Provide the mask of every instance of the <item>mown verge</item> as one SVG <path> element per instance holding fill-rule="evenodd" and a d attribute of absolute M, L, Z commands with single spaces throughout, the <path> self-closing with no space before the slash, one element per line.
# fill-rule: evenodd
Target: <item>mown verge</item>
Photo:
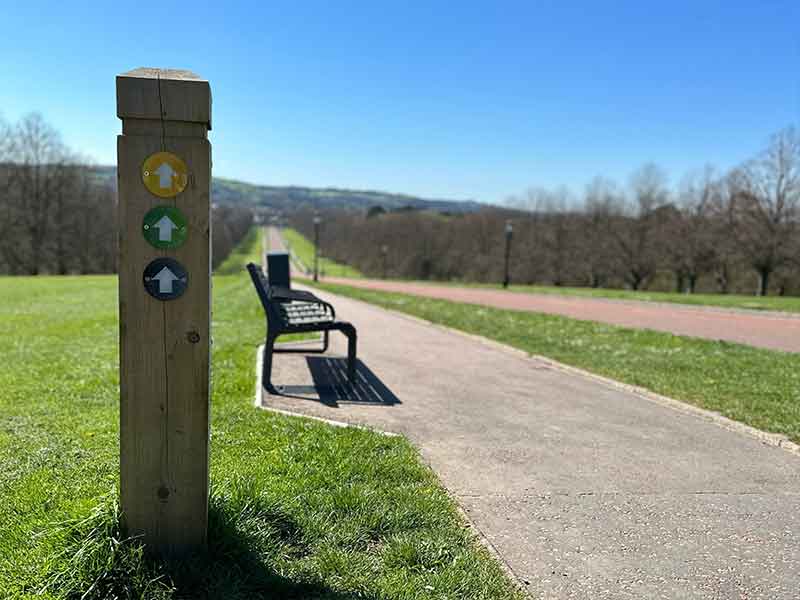
<path fill-rule="evenodd" d="M 800 312 L 800 298 L 785 296 L 751 296 L 731 294 L 687 294 L 671 292 L 638 291 L 600 288 L 573 288 L 569 287 L 512 285 L 509 289 L 515 292 L 580 297 L 598 298 L 619 300 L 653 302 L 738 309 L 765 311 Z"/>
<path fill-rule="evenodd" d="M 331 284 L 319 284 L 323 289 L 410 314 L 440 324 L 508 344 L 532 354 L 540 355 L 720 413 L 727 417 L 766 431 L 784 434 L 795 442 L 800 442 L 800 373 L 797 354 L 766 350 L 720 341 L 710 341 L 648 330 L 640 330 L 525 311 L 514 311 Z"/>
<path fill-rule="evenodd" d="M 263 229 L 257 226 L 253 226 L 242 241 L 215 270 L 215 275 L 232 275 L 241 273 L 247 263 L 252 262 L 257 264 L 261 264 L 261 257 L 263 253 Z"/>
<path fill-rule="evenodd" d="M 343 429 L 257 410 L 252 406 L 255 348 L 263 339 L 263 315 L 246 273 L 214 277 L 212 389 L 210 544 L 206 553 L 187 561 L 170 563 L 146 558 L 136 540 L 126 539 L 118 526 L 118 399 L 116 278 L 110 276 L 0 278 L 0 507 L 0 589 L 4 598 L 223 598 L 227 600 L 263 598 L 325 598 L 336 600 L 363 598 L 519 598 L 519 593 L 461 520 L 452 501 L 406 440 L 356 429 Z"/>

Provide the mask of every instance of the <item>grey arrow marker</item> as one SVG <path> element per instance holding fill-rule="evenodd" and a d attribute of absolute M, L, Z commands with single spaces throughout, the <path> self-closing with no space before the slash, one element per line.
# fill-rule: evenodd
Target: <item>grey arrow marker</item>
<path fill-rule="evenodd" d="M 175 173 L 171 166 L 165 162 L 159 166 L 159 168 L 154 172 L 159 175 L 159 187 L 163 189 L 167 189 L 171 188 L 172 184 L 172 178 Z"/>
<path fill-rule="evenodd" d="M 173 282 L 179 279 L 168 267 L 163 267 L 161 271 L 152 278 L 159 282 L 159 294 L 171 294 L 173 291 Z"/>
<path fill-rule="evenodd" d="M 159 230 L 159 241 L 166 242 L 170 242 L 172 239 L 172 231 L 178 227 L 167 215 L 163 215 L 153 226 Z"/>
<path fill-rule="evenodd" d="M 189 276 L 184 266 L 172 258 L 162 257 L 151 261 L 143 271 L 143 284 L 148 294 L 161 301 L 173 300 L 181 296 L 187 288 Z"/>

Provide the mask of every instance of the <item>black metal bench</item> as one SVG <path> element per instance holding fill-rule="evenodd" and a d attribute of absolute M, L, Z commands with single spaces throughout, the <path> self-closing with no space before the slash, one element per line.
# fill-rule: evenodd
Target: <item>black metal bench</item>
<path fill-rule="evenodd" d="M 268 278 L 259 266 L 249 262 L 247 268 L 257 292 L 266 316 L 267 328 L 262 371 L 263 384 L 269 391 L 274 391 L 271 379 L 273 353 L 325 353 L 329 347 L 329 331 L 341 331 L 348 339 L 348 355 L 347 364 L 348 378 L 351 384 L 355 383 L 357 334 L 354 326 L 347 322 L 337 321 L 333 306 L 317 297 L 311 292 L 291 289 L 288 254 L 271 252 L 267 255 Z M 322 349 L 275 348 L 276 339 L 282 334 L 323 332 L 323 345 Z"/>

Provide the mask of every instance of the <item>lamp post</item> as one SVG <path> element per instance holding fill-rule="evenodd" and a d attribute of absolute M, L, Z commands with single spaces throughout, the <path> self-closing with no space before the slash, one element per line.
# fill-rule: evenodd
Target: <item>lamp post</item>
<path fill-rule="evenodd" d="M 387 278 L 387 266 L 388 246 L 384 244 L 381 246 L 382 262 L 382 278 L 385 279 Z"/>
<path fill-rule="evenodd" d="M 513 227 L 512 222 L 508 219 L 505 226 L 505 249 L 504 272 L 503 287 L 507 288 L 510 282 L 509 265 L 510 254 L 512 237 L 513 237 Z"/>
<path fill-rule="evenodd" d="M 319 231 L 321 222 L 321 218 L 316 214 L 313 219 L 314 231 L 314 244 L 315 248 L 314 255 L 314 260 L 313 281 L 318 283 L 318 279 L 319 247 Z"/>

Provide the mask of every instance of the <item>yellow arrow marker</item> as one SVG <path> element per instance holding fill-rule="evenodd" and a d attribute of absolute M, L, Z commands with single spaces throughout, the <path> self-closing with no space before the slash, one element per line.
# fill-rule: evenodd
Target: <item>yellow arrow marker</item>
<path fill-rule="evenodd" d="M 153 194 L 163 198 L 172 198 L 184 190 L 188 181 L 188 169 L 184 161 L 174 154 L 167 152 L 159 152 L 147 157 L 142 166 L 142 177 L 145 187 Z"/>

